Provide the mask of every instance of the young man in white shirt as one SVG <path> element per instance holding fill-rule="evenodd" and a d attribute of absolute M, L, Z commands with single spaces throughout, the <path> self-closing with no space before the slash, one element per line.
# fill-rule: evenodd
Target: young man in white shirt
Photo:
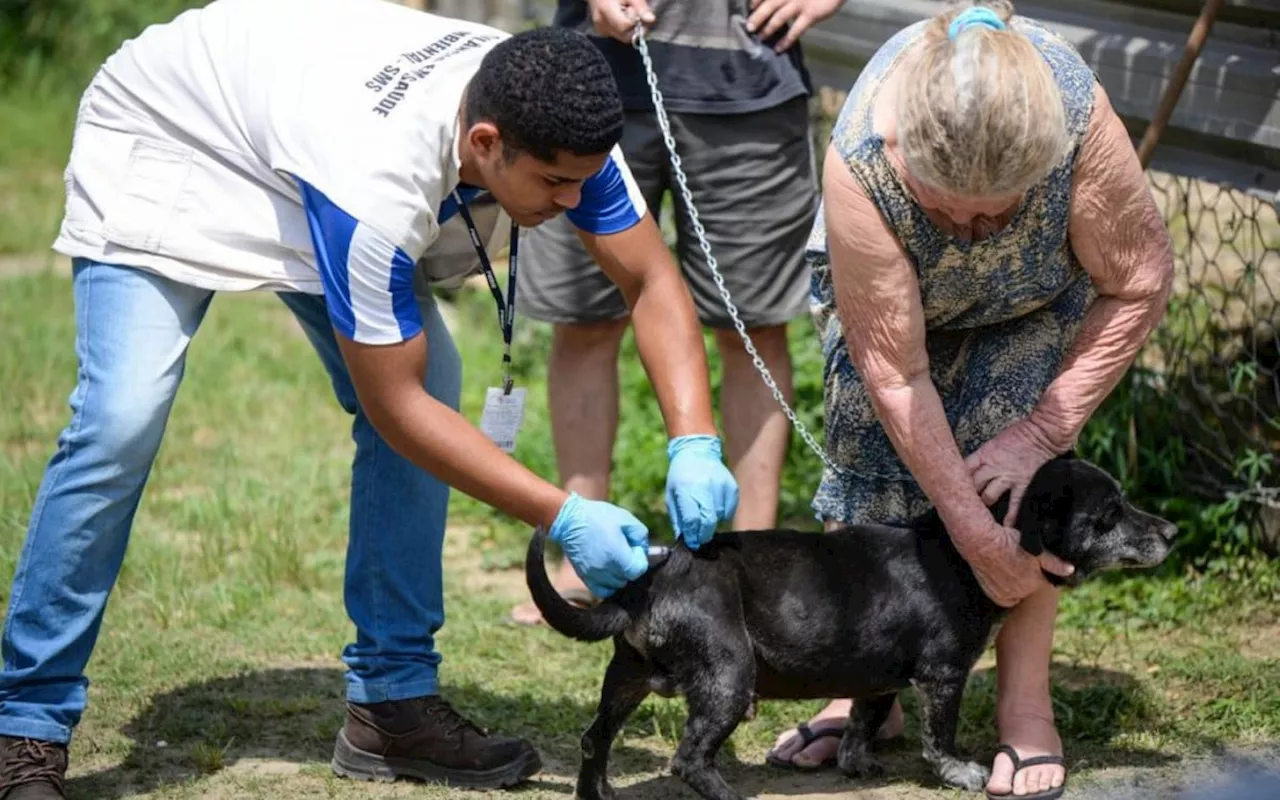
<path fill-rule="evenodd" d="M 565 492 L 520 465 L 457 412 L 461 365 L 429 287 L 470 273 L 515 233 L 564 213 L 629 301 L 642 355 L 664 415 L 670 443 L 667 490 L 677 532 L 695 547 L 737 507 L 737 486 L 722 461 L 711 411 L 706 359 L 691 298 L 617 148 L 624 113 L 608 65 L 584 36 L 547 28 L 512 37 L 491 28 L 416 12 L 379 0 L 217 0 L 130 40 L 103 65 L 82 99 L 67 176 L 67 210 L 55 248 L 73 258 L 79 376 L 70 400 L 73 413 L 40 485 L 10 597 L 0 677 L 0 799 L 61 798 L 67 744 L 86 704 L 85 670 L 125 549 L 133 517 L 184 369 L 186 349 L 216 291 L 274 290 L 293 311 L 331 375 L 337 399 L 354 417 L 355 452 L 345 602 L 358 635 L 342 654 L 348 668 L 347 719 L 335 745 L 333 767 L 339 774 L 366 779 L 406 776 L 476 787 L 509 786 L 538 771 L 539 756 L 527 741 L 486 734 L 438 697 L 434 634 L 442 625 L 441 553 L 450 485 L 532 525 L 546 525 L 591 589 L 605 596 L 646 571 L 647 530 L 627 510 Z M 474 256 L 459 258 L 459 230 L 475 242 Z M 494 202 L 471 213 L 469 201 L 485 193 Z"/>

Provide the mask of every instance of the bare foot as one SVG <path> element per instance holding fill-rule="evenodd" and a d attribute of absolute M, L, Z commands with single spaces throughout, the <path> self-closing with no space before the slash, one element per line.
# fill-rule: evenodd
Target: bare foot
<path fill-rule="evenodd" d="M 798 728 L 793 728 L 780 734 L 768 756 L 773 760 L 784 762 L 803 769 L 812 769 L 830 762 L 835 758 L 840 742 L 840 736 L 819 736 L 806 747 Z M 833 730 L 842 731 L 848 719 L 853 702 L 845 698 L 832 701 L 806 723 L 814 735 Z M 904 724 L 903 710 L 896 700 L 888 717 L 877 733 L 877 739 L 892 739 L 901 734 Z"/>
<path fill-rule="evenodd" d="M 567 559 L 563 561 L 552 584 L 559 593 L 577 604 L 588 604 L 592 598 L 584 583 L 573 569 Z M 535 626 L 543 623 L 540 611 L 532 600 L 513 607 L 511 614 L 511 621 L 520 625 Z"/>
<path fill-rule="evenodd" d="M 1063 745 L 1050 716 L 1022 711 L 997 713 L 1000 741 L 1013 747 L 1022 759 L 1046 755 L 1063 755 Z M 1014 774 L 1012 761 L 1005 753 L 998 753 L 995 758 L 987 790 L 993 794 L 1008 794 L 1011 790 L 1014 797 L 1045 792 L 1062 785 L 1065 780 L 1065 769 L 1063 765 L 1050 764 L 1027 766 Z"/>

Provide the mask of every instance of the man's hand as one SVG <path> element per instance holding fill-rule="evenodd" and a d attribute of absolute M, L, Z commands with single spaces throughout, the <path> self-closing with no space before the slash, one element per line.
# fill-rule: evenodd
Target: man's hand
<path fill-rule="evenodd" d="M 669 466 L 666 488 L 666 502 L 675 532 L 692 549 L 697 549 L 714 535 L 718 521 L 733 517 L 738 504 L 738 487 L 732 474 L 722 462 L 720 441 L 717 437 L 706 435 L 692 435 L 673 438 L 668 445 Z"/>
<path fill-rule="evenodd" d="M 629 44 L 635 28 L 637 18 L 645 25 L 645 32 L 657 20 L 645 0 L 587 0 L 594 28 L 600 35 L 613 38 Z"/>
<path fill-rule="evenodd" d="M 549 538 L 561 545 L 566 556 L 591 593 L 600 598 L 608 597 L 627 583 L 644 575 L 648 568 L 648 531 L 645 525 L 624 509 L 605 502 L 587 500 L 572 492 L 549 529 Z"/>
<path fill-rule="evenodd" d="M 768 40 L 789 22 L 790 28 L 785 36 L 775 47 L 775 51 L 780 53 L 792 46 L 809 27 L 828 18 L 838 10 L 844 0 L 751 0 L 752 11 L 747 22 L 747 30 L 752 33 L 759 32 L 761 40 Z"/>
<path fill-rule="evenodd" d="M 975 489 L 987 506 L 994 505 L 1006 491 L 1011 494 L 1008 510 L 1003 522 L 1007 527 L 1015 524 L 1022 497 L 1029 483 L 1040 467 L 1057 455 L 1047 435 L 1028 417 L 1009 426 L 965 459 L 965 463 L 974 482 Z"/>

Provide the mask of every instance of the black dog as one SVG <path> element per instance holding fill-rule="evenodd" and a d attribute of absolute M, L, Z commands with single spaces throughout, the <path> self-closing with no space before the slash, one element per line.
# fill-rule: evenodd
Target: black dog
<path fill-rule="evenodd" d="M 757 697 L 781 699 L 858 698 L 839 746 L 837 765 L 848 776 L 871 776 L 883 771 L 870 752 L 873 736 L 889 712 L 898 691 L 914 685 L 921 699 L 924 755 L 944 783 L 977 791 L 987 782 L 987 769 L 956 757 L 954 740 L 961 697 L 967 678 L 1004 611 L 988 599 L 933 512 L 906 528 L 862 524 L 823 535 L 785 530 L 721 534 L 694 553 L 678 544 L 667 559 L 593 609 L 580 609 L 561 599 L 549 581 L 543 558 L 546 532 L 536 532 L 527 551 L 526 574 L 529 589 L 547 624 L 564 635 L 588 642 L 614 637 L 615 654 L 605 673 L 598 715 L 581 740 L 583 759 L 576 792 L 584 800 L 612 797 L 606 774 L 609 749 L 625 720 L 651 691 L 667 696 L 684 694 L 689 712 L 684 734 L 672 761 L 671 770 L 704 797 L 720 800 L 739 798 L 714 767 L 714 757 Z M 1071 585 L 1099 569 L 1154 566 L 1165 558 L 1176 530 L 1170 522 L 1132 508 L 1111 476 L 1084 460 L 1061 457 L 1042 466 L 1028 487 L 1016 520 L 1023 548 L 1036 555 L 1044 548 L 1076 566 Z M 993 512 L 1002 519 L 1008 500 L 1001 500 Z"/>

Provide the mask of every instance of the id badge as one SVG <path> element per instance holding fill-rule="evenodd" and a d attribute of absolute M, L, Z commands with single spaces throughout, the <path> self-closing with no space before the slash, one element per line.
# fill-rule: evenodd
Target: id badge
<path fill-rule="evenodd" d="M 523 421 L 526 388 L 513 388 L 508 395 L 501 388 L 491 387 L 487 389 L 480 425 L 481 431 L 508 455 L 514 451 L 517 435 Z"/>

